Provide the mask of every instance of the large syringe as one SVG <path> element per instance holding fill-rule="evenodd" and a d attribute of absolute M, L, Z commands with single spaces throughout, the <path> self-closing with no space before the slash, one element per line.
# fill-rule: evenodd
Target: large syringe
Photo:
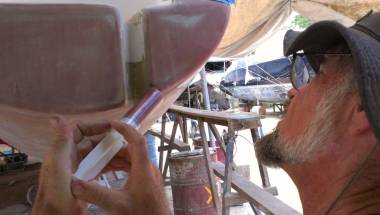
<path fill-rule="evenodd" d="M 120 133 L 115 130 L 116 129 L 111 129 L 96 147 L 83 159 L 79 165 L 78 169 L 75 173 L 74 176 L 79 179 L 86 181 L 92 180 L 99 175 L 102 170 L 108 163 L 117 153 L 123 146 L 126 146 L 127 142 Z M 144 96 L 139 103 L 138 103 L 127 113 L 125 118 L 121 119 L 122 122 L 131 126 L 138 129 L 142 121 L 153 109 L 161 100 L 161 93 L 159 90 L 151 88 Z"/>

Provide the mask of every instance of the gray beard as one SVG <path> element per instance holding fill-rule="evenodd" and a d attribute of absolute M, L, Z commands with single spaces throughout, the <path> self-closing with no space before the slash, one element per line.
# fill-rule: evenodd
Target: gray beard
<path fill-rule="evenodd" d="M 335 88 L 327 91 L 316 106 L 314 115 L 310 122 L 306 128 L 300 128 L 300 133 L 298 137 L 293 139 L 286 139 L 280 135 L 280 130 L 282 127 L 278 125 L 274 131 L 258 140 L 258 141 L 255 145 L 256 158 L 266 165 L 273 167 L 279 167 L 283 164 L 300 164 L 315 159 L 317 155 L 323 152 L 326 148 L 327 142 L 336 138 L 337 129 L 339 122 L 339 116 L 342 106 L 344 106 L 345 99 L 347 95 L 347 89 L 343 83 L 340 88 Z"/>
<path fill-rule="evenodd" d="M 285 157 L 283 151 L 284 151 L 281 146 L 278 133 L 279 128 L 277 126 L 275 130 L 275 131 L 261 138 L 255 145 L 255 150 L 257 159 L 263 163 L 265 165 L 273 167 L 278 167 L 282 164 L 285 163 Z"/>
<path fill-rule="evenodd" d="M 315 115 L 307 127 L 300 131 L 300 135 L 294 139 L 287 139 L 281 136 L 280 133 L 281 126 L 277 126 L 273 132 L 260 139 L 255 145 L 256 156 L 265 165 L 273 167 L 279 167 L 283 164 L 300 164 L 306 161 L 309 161 L 315 158 L 317 154 L 319 154 L 326 144 L 334 129 L 336 114 L 334 102 L 327 104 L 331 99 L 324 99 L 317 107 Z M 331 120 L 323 120 L 327 118 Z"/>

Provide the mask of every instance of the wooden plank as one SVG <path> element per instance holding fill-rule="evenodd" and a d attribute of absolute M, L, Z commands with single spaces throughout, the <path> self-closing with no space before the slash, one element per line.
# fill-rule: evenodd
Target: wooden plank
<path fill-rule="evenodd" d="M 249 202 L 250 205 L 255 215 L 261 215 L 261 211 L 260 213 L 259 209 L 257 209 L 255 205 L 251 202 Z"/>
<path fill-rule="evenodd" d="M 28 201 L 27 198 L 28 190 L 29 190 L 33 187 L 37 190 L 38 180 L 38 170 L 30 170 L 32 171 L 24 172 L 19 172 L 19 175 L 17 176 L 17 180 L 8 181 L 8 184 L 0 184 L 1 195 L 0 196 L 0 208 L 4 208 L 12 205 L 19 204 L 24 204 Z"/>
<path fill-rule="evenodd" d="M 268 188 L 272 187 L 271 186 L 268 173 L 267 170 L 267 169 L 258 159 L 258 165 L 263 187 Z M 251 133 L 251 136 L 254 143 L 258 140 L 260 136 L 258 132 L 258 129 L 250 129 Z"/>
<path fill-rule="evenodd" d="M 27 178 L 36 174 L 38 175 L 40 167 L 41 167 L 41 163 L 34 163 L 30 164 L 28 163 L 21 169 L 13 170 L 2 173 L 0 173 L 0 185 L 6 184 L 10 182 L 11 181 L 17 181 L 22 180 L 25 178 Z"/>
<path fill-rule="evenodd" d="M 229 215 L 230 213 L 230 208 L 227 203 L 228 199 L 227 198 L 231 193 L 232 178 L 233 154 L 235 139 L 234 134 L 235 136 L 234 131 L 229 129 L 227 136 L 226 145 L 225 173 L 224 180 L 224 188 L 223 197 L 222 201 L 223 201 L 222 215 Z"/>
<path fill-rule="evenodd" d="M 176 138 L 175 138 L 172 146 L 173 148 L 179 151 L 188 151 L 191 149 L 189 145 L 181 141 Z M 160 137 L 161 139 L 161 135 L 158 130 L 154 129 L 151 129 L 147 131 L 147 133 L 157 137 Z M 161 157 L 161 152 L 165 151 L 163 150 L 168 150 L 169 146 L 159 146 L 158 149 L 159 153 L 160 151 L 160 155 Z M 167 134 L 165 134 L 163 138 L 164 142 L 169 143 L 170 141 L 170 136 Z"/>
<path fill-rule="evenodd" d="M 187 122 L 187 118 L 185 117 L 183 117 L 183 128 L 185 132 L 183 134 L 183 142 L 187 144 L 189 143 L 188 138 L 188 131 Z"/>
<path fill-rule="evenodd" d="M 198 119 L 199 130 L 200 130 L 203 148 L 203 152 L 205 159 L 207 173 L 212 194 L 212 199 L 214 207 L 216 211 L 216 214 L 218 215 L 222 214 L 219 212 L 221 211 L 220 206 L 216 184 L 215 178 L 211 164 L 211 158 L 205 130 L 204 122 L 200 119 Z"/>
<path fill-rule="evenodd" d="M 230 193 L 230 194 L 225 196 L 226 201 L 224 207 L 226 207 L 227 205 L 227 207 L 240 205 L 249 201 L 242 195 L 238 193 Z"/>
<path fill-rule="evenodd" d="M 166 114 L 164 114 L 161 118 L 162 122 L 161 123 L 161 133 L 160 135 L 157 131 L 157 136 L 152 133 L 150 133 L 152 135 L 160 138 L 160 147 L 164 147 L 165 143 L 165 131 L 167 117 L 166 119 Z M 163 167 L 163 160 L 164 152 L 162 149 L 159 154 L 159 169 L 162 173 Z M 148 132 L 149 133 L 149 129 Z"/>
<path fill-rule="evenodd" d="M 27 197 L 28 191 L 33 187 L 37 190 L 39 171 L 41 163 L 27 163 L 23 169 L 6 172 L 0 174 L 0 208 L 4 208 L 12 205 L 19 204 L 25 204 L 27 201 Z"/>
<path fill-rule="evenodd" d="M 166 177 L 167 172 L 168 168 L 168 161 L 171 154 L 172 148 L 176 133 L 177 128 L 179 123 L 178 118 L 176 115 L 176 119 L 173 126 L 171 137 L 169 143 L 169 148 L 167 152 L 165 166 L 164 164 L 163 177 Z"/>
<path fill-rule="evenodd" d="M 230 113 L 220 112 L 190 108 L 174 105 L 172 105 L 167 112 L 176 113 L 188 118 L 195 119 L 202 118 L 202 120 L 210 124 L 214 124 L 228 126 L 233 130 L 237 130 L 253 128 L 260 127 L 261 125 L 260 116 L 254 113 L 243 112 L 237 113 Z"/>
<path fill-rule="evenodd" d="M 247 198 L 248 201 L 252 203 L 258 208 L 266 214 L 273 214 L 300 215 L 300 213 L 275 197 L 250 181 L 242 177 L 235 173 L 232 173 L 232 187 L 238 192 Z M 221 178 L 224 178 L 225 169 L 224 165 L 220 162 L 212 162 L 212 166 L 216 175 Z"/>

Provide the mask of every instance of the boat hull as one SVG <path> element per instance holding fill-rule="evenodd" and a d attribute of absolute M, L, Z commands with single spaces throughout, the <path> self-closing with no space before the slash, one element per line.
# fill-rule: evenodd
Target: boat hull
<path fill-rule="evenodd" d="M 224 87 L 226 92 L 237 98 L 247 101 L 249 101 L 256 102 L 256 101 L 276 103 L 282 103 L 286 101 L 288 97 L 287 96 L 287 92 L 292 88 L 292 84 L 286 83 L 288 84 L 268 85 L 254 85 L 240 86 L 228 87 Z"/>
<path fill-rule="evenodd" d="M 2 39 L 8 43 L 0 45 L 0 55 L 14 54 L 6 61 L 0 61 L 1 77 L 7 77 L 0 80 L 0 86 L 3 86 L 0 96 L 0 139 L 28 154 L 42 159 L 54 137 L 50 120 L 53 115 L 62 115 L 72 124 L 102 120 L 111 120 L 124 118 L 129 111 L 143 109 L 145 96 L 152 88 L 160 93 L 160 99 L 149 107 L 149 111 L 142 114 L 139 119 L 138 130 L 143 133 L 167 110 L 185 88 L 194 75 L 216 48 L 222 37 L 228 22 L 229 6 L 216 2 L 199 0 L 144 9 L 140 14 L 140 21 L 124 26 L 117 10 L 108 6 L 94 5 L 34 5 L 12 4 L 0 5 L 0 14 L 8 14 L 8 23 L 0 20 L 0 27 L 7 32 Z M 130 64 L 140 64 L 135 68 L 131 68 Z M 24 37 L 13 37 L 21 34 Z M 27 27 L 32 24 L 33 28 Z"/>

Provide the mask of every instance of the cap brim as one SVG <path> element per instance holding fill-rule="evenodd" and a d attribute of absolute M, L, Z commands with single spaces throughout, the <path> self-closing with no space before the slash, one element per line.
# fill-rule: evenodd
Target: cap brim
<path fill-rule="evenodd" d="M 342 39 L 341 31 L 345 31 L 347 29 L 342 25 L 333 21 L 323 21 L 312 25 L 300 34 L 288 48 L 288 49 L 284 51 L 285 55 L 289 55 L 296 52 L 300 50 L 304 50 L 306 52 L 313 52 L 322 53 L 324 52 L 340 39 Z"/>
<path fill-rule="evenodd" d="M 289 31 L 288 29 L 284 36 L 283 43 L 283 52 L 285 56 L 286 54 L 286 53 L 289 48 L 299 36 L 302 32 L 298 31 L 295 31 L 291 29 Z"/>

